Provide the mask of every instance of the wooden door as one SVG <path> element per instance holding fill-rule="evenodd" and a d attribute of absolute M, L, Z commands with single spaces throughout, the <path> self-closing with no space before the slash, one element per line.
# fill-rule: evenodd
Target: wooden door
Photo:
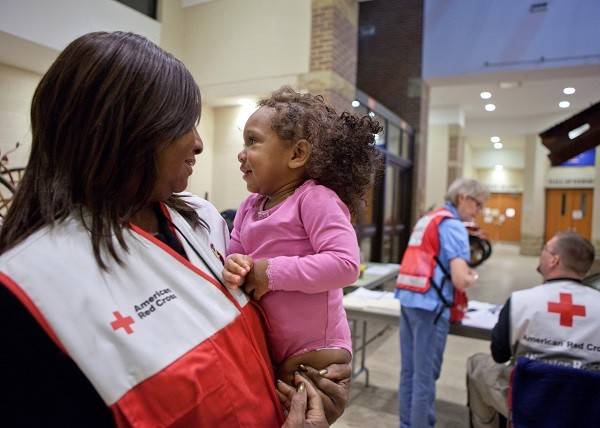
<path fill-rule="evenodd" d="M 546 192 L 546 240 L 548 240 L 558 232 L 566 230 L 571 230 L 575 231 L 585 238 L 590 240 L 591 236 L 593 189 L 548 189 Z"/>
<path fill-rule="evenodd" d="M 477 217 L 476 221 L 489 238 L 493 241 L 520 242 L 520 237 L 522 199 L 521 194 L 496 193 L 491 193 L 482 211 Z"/>

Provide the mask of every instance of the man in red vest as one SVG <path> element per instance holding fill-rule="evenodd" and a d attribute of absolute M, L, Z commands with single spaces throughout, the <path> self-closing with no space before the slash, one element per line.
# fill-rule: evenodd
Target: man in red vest
<path fill-rule="evenodd" d="M 467 386 L 472 424 L 474 428 L 498 426 L 499 414 L 508 417 L 507 396 L 510 374 L 517 357 L 526 357 L 565 366 L 596 370 L 600 368 L 600 292 L 582 283 L 594 260 L 595 251 L 591 243 L 574 232 L 562 232 L 550 239 L 543 248 L 540 256 L 538 270 L 544 281 L 541 285 L 512 293 L 500 313 L 499 319 L 492 332 L 491 355 L 480 353 L 471 356 L 467 363 Z"/>
<path fill-rule="evenodd" d="M 454 300 L 454 287 L 461 291 L 474 284 L 477 275 L 467 264 L 470 259 L 469 235 L 462 221 L 471 221 L 482 208 L 489 193 L 483 185 L 473 179 L 461 178 L 452 183 L 448 190 L 445 203 L 442 207 L 427 214 L 417 222 L 411 235 L 408 247 L 404 255 L 397 281 L 397 296 L 401 302 L 400 335 L 400 347 L 402 364 L 399 390 L 400 412 L 400 426 L 415 428 L 435 426 L 435 382 L 439 376 L 446 339 L 449 330 L 450 308 Z"/>

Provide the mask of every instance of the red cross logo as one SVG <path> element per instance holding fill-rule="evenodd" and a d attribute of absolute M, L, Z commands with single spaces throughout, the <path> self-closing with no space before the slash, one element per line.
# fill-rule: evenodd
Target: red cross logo
<path fill-rule="evenodd" d="M 548 302 L 548 312 L 560 314 L 560 325 L 563 326 L 572 327 L 573 323 L 573 317 L 576 316 L 586 317 L 586 310 L 584 305 L 574 305 L 572 299 L 572 294 L 568 293 L 560 293 L 560 302 Z"/>
<path fill-rule="evenodd" d="M 130 325 L 134 323 L 133 318 L 129 316 L 123 317 L 119 311 L 114 311 L 113 314 L 115 317 L 115 321 L 111 322 L 110 324 L 114 331 L 120 328 L 124 328 L 127 334 L 132 334 L 133 330 Z"/>

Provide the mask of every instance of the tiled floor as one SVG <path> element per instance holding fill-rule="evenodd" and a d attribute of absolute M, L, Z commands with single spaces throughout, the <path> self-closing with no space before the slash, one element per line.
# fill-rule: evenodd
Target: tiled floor
<path fill-rule="evenodd" d="M 361 428 L 370 427 L 383 428 L 399 426 L 397 392 L 400 363 L 397 326 L 393 326 L 380 338 L 370 346 L 367 362 L 370 372 L 370 387 L 364 387 L 364 376 L 359 377 L 352 386 L 351 401 L 344 414 L 332 427 L 337 428 Z M 465 364 L 467 357 L 477 352 L 489 352 L 489 342 L 450 335 L 446 347 L 442 372 L 437 384 L 436 400 L 438 427 L 449 428 L 468 427 L 466 404 L 465 374 Z M 542 278 L 536 273 L 537 257 L 518 256 L 518 247 L 498 244 L 494 246 L 493 255 L 478 270 L 480 276 L 477 287 L 469 291 L 469 298 L 476 300 L 503 303 L 512 291 L 537 285 Z M 382 328 L 383 324 L 369 323 L 369 331 L 374 332 Z"/>

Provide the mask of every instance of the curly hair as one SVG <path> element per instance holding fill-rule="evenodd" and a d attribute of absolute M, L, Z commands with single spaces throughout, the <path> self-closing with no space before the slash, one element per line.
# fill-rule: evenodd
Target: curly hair
<path fill-rule="evenodd" d="M 269 107 L 275 110 L 272 122 L 272 128 L 282 140 L 295 141 L 305 138 L 312 146 L 311 154 L 306 167 L 308 177 L 333 190 L 348 207 L 352 214 L 356 214 L 367 191 L 374 179 L 375 173 L 381 169 L 382 157 L 376 148 L 374 136 L 382 130 L 380 123 L 366 115 L 362 117 L 348 112 L 338 115 L 334 109 L 325 102 L 323 96 L 299 93 L 288 86 L 284 86 L 272 93 L 270 97 L 262 99 L 258 102 L 258 107 Z"/>

